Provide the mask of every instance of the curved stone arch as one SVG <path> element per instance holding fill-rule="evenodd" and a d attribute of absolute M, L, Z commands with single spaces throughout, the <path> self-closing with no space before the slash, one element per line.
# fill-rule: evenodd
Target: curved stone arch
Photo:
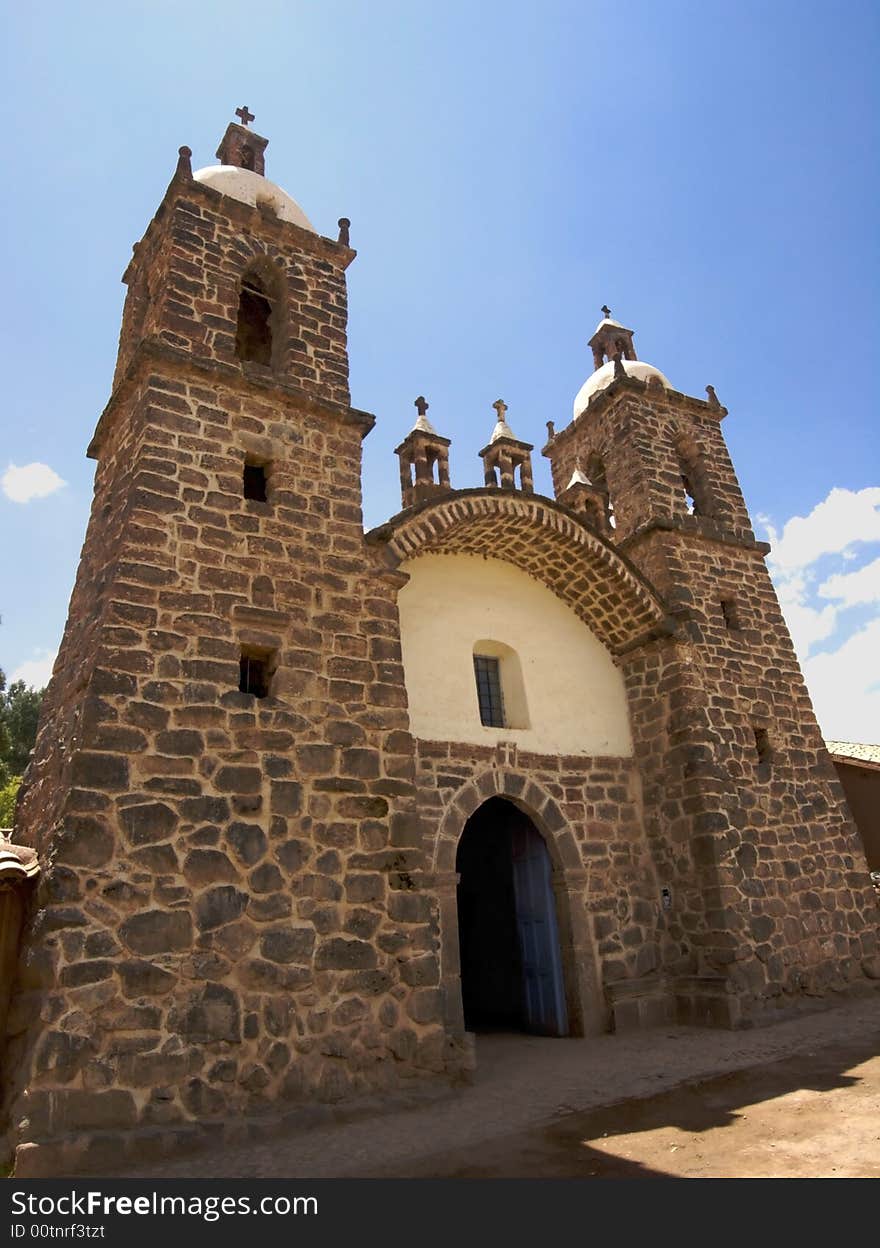
<path fill-rule="evenodd" d="M 503 797 L 523 811 L 533 823 L 545 841 L 555 872 L 582 869 L 582 862 L 576 841 L 558 805 L 553 798 L 528 776 L 513 771 L 492 769 L 465 783 L 451 800 L 441 821 L 432 854 L 432 868 L 439 873 L 454 872 L 458 844 L 468 819 L 491 797 Z"/>
<path fill-rule="evenodd" d="M 289 292 L 286 266 L 280 253 L 274 255 L 250 239 L 247 249 L 242 248 L 236 279 L 236 289 L 240 291 L 244 279 L 250 274 L 255 275 L 264 287 L 272 304 L 273 359 L 275 365 L 281 362 L 285 353 L 289 318 Z"/>
<path fill-rule="evenodd" d="M 462 1002 L 455 863 L 458 845 L 469 817 L 494 796 L 506 799 L 525 813 L 543 838 L 550 855 L 570 1034 L 577 1036 L 599 1033 L 607 1029 L 608 1017 L 600 987 L 600 973 L 584 900 L 587 874 L 574 835 L 554 798 L 529 776 L 509 769 L 492 769 L 464 783 L 449 802 L 440 823 L 431 855 L 439 903 L 441 972 L 448 1038 L 455 1044 L 464 1044 L 465 1027 Z"/>
<path fill-rule="evenodd" d="M 391 568 L 426 553 L 456 553 L 475 554 L 509 561 L 547 587 L 568 605 L 615 655 L 621 653 L 653 635 L 670 630 L 668 611 L 660 595 L 626 558 L 578 516 L 549 499 L 512 490 L 487 488 L 457 491 L 409 510 L 367 535 L 371 544 L 384 546 L 385 560 Z"/>

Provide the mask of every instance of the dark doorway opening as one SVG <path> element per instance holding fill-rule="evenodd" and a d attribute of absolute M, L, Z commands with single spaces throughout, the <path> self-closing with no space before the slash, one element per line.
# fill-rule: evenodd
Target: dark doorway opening
<path fill-rule="evenodd" d="M 549 856 L 543 839 L 528 816 L 506 799 L 492 797 L 467 822 L 457 851 L 459 936 L 462 996 L 467 1030 L 512 1030 L 562 1036 L 568 1032 L 561 958 Z"/>

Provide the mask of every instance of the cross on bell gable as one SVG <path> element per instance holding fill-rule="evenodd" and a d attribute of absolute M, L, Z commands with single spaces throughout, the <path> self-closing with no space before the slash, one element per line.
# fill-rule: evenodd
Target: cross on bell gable
<path fill-rule="evenodd" d="M 633 331 L 611 319 L 611 310 L 606 303 L 601 309 L 603 320 L 597 327 L 589 343 L 593 355 L 594 369 L 598 370 L 606 363 L 618 356 L 623 360 L 636 361 L 637 357 L 633 342 Z"/>
<path fill-rule="evenodd" d="M 248 128 L 248 123 L 254 120 L 255 116 L 245 105 L 235 110 L 235 114 L 241 121 L 229 123 L 216 154 L 222 164 L 237 167 L 265 177 L 265 149 L 268 144 L 268 140 Z"/>
<path fill-rule="evenodd" d="M 418 413 L 416 422 L 401 444 L 395 450 L 400 462 L 400 480 L 403 506 L 406 508 L 433 496 L 451 489 L 449 470 L 449 454 L 450 440 L 439 435 L 427 417 L 429 403 L 422 394 L 413 401 Z"/>

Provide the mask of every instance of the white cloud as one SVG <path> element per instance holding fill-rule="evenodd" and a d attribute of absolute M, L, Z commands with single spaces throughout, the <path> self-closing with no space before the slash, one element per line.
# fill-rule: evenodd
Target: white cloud
<path fill-rule="evenodd" d="M 880 542 L 880 488 L 871 487 L 856 491 L 836 488 L 805 517 L 791 517 L 779 532 L 769 518 L 759 517 L 774 547 L 767 563 L 795 646 L 822 731 L 827 738 L 880 743 L 880 613 L 846 636 L 845 609 L 864 604 L 880 604 L 880 557 L 848 571 L 856 561 L 865 558 L 864 544 Z M 819 584 L 814 564 L 835 555 L 839 564 Z M 812 648 L 832 638 L 837 648 L 810 655 Z"/>
<path fill-rule="evenodd" d="M 880 745 L 880 668 L 877 663 L 880 652 L 880 616 L 850 636 L 836 651 L 817 654 L 803 663 L 804 674 L 825 739 L 847 740 Z"/>
<path fill-rule="evenodd" d="M 30 687 L 41 689 L 47 685 L 51 676 L 57 652 L 45 650 L 38 652 L 38 657 L 22 662 L 8 677 L 9 684 L 20 680 Z"/>
<path fill-rule="evenodd" d="M 805 517 L 796 516 L 786 521 L 780 537 L 773 525 L 765 517 L 760 517 L 768 532 L 773 548 L 768 560 L 771 567 L 786 575 L 807 567 L 826 554 L 843 553 L 855 542 L 880 542 L 880 487 L 868 487 L 859 491 L 836 488 Z"/>
<path fill-rule="evenodd" d="M 798 655 L 806 655 L 815 643 L 829 638 L 833 633 L 837 623 L 837 607 L 830 604 L 821 608 L 812 607 L 807 601 L 808 593 L 807 582 L 803 575 L 781 576 L 777 572 L 774 578 L 778 598 Z"/>
<path fill-rule="evenodd" d="M 27 503 L 33 499 L 46 497 L 65 485 L 65 481 L 48 465 L 38 462 L 34 462 L 20 467 L 11 463 L 0 480 L 0 486 L 9 500 L 18 503 Z"/>
<path fill-rule="evenodd" d="M 840 600 L 844 607 L 868 603 L 880 602 L 880 557 L 851 573 L 836 573 L 819 585 L 817 592 L 820 598 Z"/>

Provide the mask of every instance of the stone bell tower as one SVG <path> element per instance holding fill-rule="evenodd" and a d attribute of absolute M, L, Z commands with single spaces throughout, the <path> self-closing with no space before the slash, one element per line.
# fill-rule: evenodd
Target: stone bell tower
<path fill-rule="evenodd" d="M 646 827 L 664 895 L 665 965 L 683 1017 L 733 1023 L 784 993 L 818 990 L 877 973 L 876 910 L 861 846 L 823 741 L 764 560 L 770 547 L 756 539 L 720 427 L 727 413 L 709 385 L 705 401 L 679 393 L 658 369 L 637 359 L 632 334 L 603 308 L 604 317 L 590 341 L 595 369 L 575 398 L 572 423 L 551 437 L 543 452 L 550 458 L 556 497 L 584 514 L 664 595 L 676 624 L 674 635 L 652 641 L 626 661 L 634 734 L 643 777 Z"/>
<path fill-rule="evenodd" d="M 97 461 L 94 503 L 64 635 L 18 813 L 17 839 L 39 851 L 44 874 L 21 956 L 3 1063 L 5 1106 L 19 1174 L 120 1158 L 131 1140 L 160 1151 L 175 1134 L 213 1117 L 228 1119 L 301 1097 L 330 1100 L 392 1084 L 402 1074 L 443 1068 L 444 1054 L 425 905 L 409 895 L 420 863 L 413 847 L 412 758 L 392 582 L 375 575 L 363 545 L 360 446 L 374 419 L 349 405 L 345 271 L 354 258 L 343 218 L 338 242 L 320 235 L 294 200 L 264 176 L 266 140 L 248 128 L 254 116 L 242 108 L 218 148 L 222 164 L 193 173 L 185 146 L 167 192 L 124 274 L 128 288 L 113 389 L 87 453 Z"/>

